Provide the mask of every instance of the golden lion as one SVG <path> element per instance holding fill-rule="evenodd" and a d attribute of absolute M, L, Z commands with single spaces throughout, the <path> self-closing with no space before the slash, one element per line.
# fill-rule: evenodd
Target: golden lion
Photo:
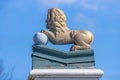
<path fill-rule="evenodd" d="M 50 41 L 54 44 L 66 44 L 73 43 L 75 44 L 71 47 L 71 51 L 80 50 L 89 49 L 90 47 L 90 45 L 93 40 L 93 34 L 90 32 L 86 30 L 70 30 L 67 28 L 66 21 L 66 16 L 65 16 L 63 11 L 57 8 L 52 8 L 48 10 L 47 18 L 46 23 L 47 23 L 46 27 L 50 30 L 42 30 L 41 32 L 45 33 L 48 37 Z"/>

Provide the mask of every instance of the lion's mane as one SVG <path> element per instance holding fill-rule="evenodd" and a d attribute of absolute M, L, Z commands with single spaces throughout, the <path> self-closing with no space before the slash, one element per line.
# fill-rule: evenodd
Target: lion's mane
<path fill-rule="evenodd" d="M 48 11 L 46 23 L 49 25 L 46 27 L 50 29 L 50 31 L 55 31 L 62 32 L 60 31 L 64 32 L 70 29 L 67 28 L 66 19 L 66 17 L 63 11 L 57 8 L 51 8 L 53 9 L 49 9 Z M 48 24 L 49 23 L 51 24 Z"/>

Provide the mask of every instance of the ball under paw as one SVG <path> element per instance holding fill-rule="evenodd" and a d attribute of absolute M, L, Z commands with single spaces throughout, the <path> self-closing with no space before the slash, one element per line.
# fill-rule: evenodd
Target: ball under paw
<path fill-rule="evenodd" d="M 39 32 L 38 32 L 34 35 L 33 39 L 34 43 L 38 45 L 46 45 L 48 41 L 48 38 L 46 34 Z"/>

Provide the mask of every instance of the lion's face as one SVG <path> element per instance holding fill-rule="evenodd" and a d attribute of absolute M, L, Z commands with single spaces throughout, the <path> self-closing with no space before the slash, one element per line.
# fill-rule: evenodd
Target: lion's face
<path fill-rule="evenodd" d="M 46 25 L 47 29 L 53 29 L 51 28 L 55 27 L 54 22 L 48 21 Z"/>
<path fill-rule="evenodd" d="M 66 17 L 63 12 L 64 11 L 60 11 L 62 10 L 55 8 L 51 8 L 53 9 L 49 9 L 48 11 L 46 23 L 46 28 L 52 31 L 55 31 L 60 30 L 58 31 L 62 30 L 67 29 L 66 22 Z"/>

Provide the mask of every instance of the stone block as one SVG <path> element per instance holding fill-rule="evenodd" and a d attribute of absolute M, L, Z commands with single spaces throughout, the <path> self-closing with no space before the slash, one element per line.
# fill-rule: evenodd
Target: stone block
<path fill-rule="evenodd" d="M 43 46 L 39 45 L 33 45 L 32 61 L 32 69 L 74 69 L 78 68 L 82 69 L 86 68 L 85 69 L 89 68 L 87 69 L 95 68 L 95 65 L 94 52 L 92 49 L 84 50 L 72 51 L 66 52 L 68 51 L 58 51 L 60 50 L 50 48 L 42 45 Z"/>

